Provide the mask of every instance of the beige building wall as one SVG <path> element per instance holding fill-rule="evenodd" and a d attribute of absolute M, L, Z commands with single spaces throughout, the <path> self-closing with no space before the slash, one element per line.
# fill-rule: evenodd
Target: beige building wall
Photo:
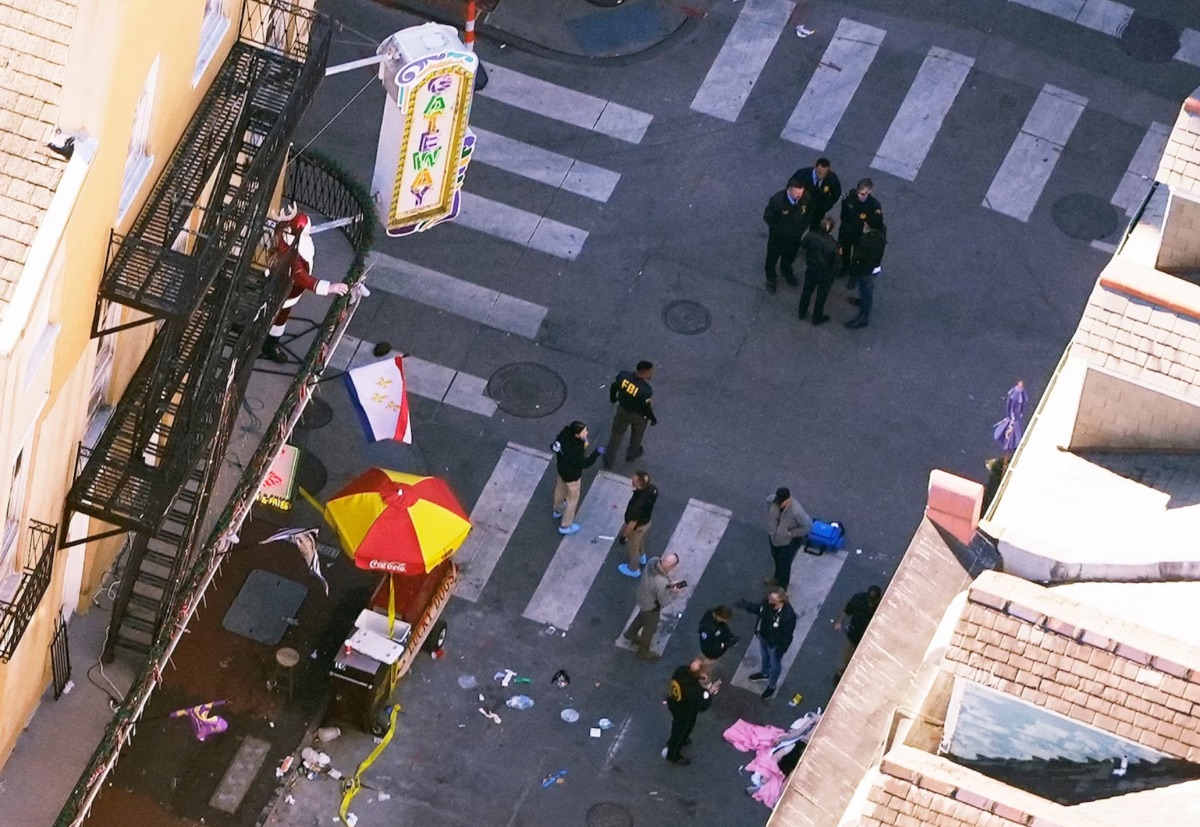
<path fill-rule="evenodd" d="M 77 446 L 84 437 L 99 342 L 89 336 L 112 230 L 127 232 L 237 34 L 241 0 L 171 0 L 78 0 L 76 21 L 60 103 L 59 127 L 68 134 L 84 133 L 99 142 L 78 197 L 61 232 L 57 254 L 8 359 L 0 353 L 0 503 L 8 502 L 12 459 L 24 446 L 30 461 L 17 559 L 25 559 L 29 519 L 60 525 L 64 518 L 63 504 L 73 476 Z M 122 544 L 120 536 L 56 552 L 54 579 L 10 662 L 0 665 L 0 767 L 4 763 L 50 680 L 49 646 L 56 618 L 63 605 L 84 611 Z M 118 220 L 118 208 L 134 126 L 149 74 L 157 66 L 148 115 L 145 147 L 154 160 L 124 216 Z M 128 383 L 155 331 L 148 324 L 117 335 L 107 402 L 115 402 Z M 84 518 L 72 520 L 73 536 L 87 536 L 113 527 Z M 197 71 L 200 49 L 210 56 L 204 71 Z M 131 311 L 124 312 L 122 321 L 133 321 Z"/>

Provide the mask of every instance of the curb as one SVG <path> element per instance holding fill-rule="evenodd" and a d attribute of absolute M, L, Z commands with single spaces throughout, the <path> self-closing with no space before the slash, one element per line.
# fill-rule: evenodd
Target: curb
<path fill-rule="evenodd" d="M 672 48 L 698 25 L 700 18 L 687 15 L 682 23 L 673 31 L 644 49 L 627 55 L 589 57 L 551 48 L 487 24 L 485 15 L 477 22 L 475 31 L 476 35 L 542 58 L 572 65 L 600 65 L 616 67 L 632 65 L 647 61 Z M 463 21 L 442 11 L 433 9 L 416 0 L 372 0 L 378 5 L 402 11 L 442 24 L 460 28 Z"/>

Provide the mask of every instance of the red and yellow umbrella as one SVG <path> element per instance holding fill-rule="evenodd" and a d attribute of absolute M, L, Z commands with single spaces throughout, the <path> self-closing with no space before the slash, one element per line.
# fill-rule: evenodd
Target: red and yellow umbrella
<path fill-rule="evenodd" d="M 374 468 L 365 472 L 331 497 L 325 507 L 325 518 L 335 530 L 344 550 L 360 568 L 396 574 L 415 575 L 428 573 L 452 555 L 467 537 L 471 524 L 461 505 L 446 483 L 442 480 L 383 469 Z"/>

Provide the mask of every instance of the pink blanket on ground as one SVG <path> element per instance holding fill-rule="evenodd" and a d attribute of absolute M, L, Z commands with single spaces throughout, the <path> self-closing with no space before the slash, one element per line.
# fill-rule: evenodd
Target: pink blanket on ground
<path fill-rule="evenodd" d="M 723 738 L 740 751 L 755 751 L 756 757 L 744 767 L 747 771 L 758 773 L 764 780 L 761 786 L 754 792 L 752 797 L 770 808 L 774 807 L 782 792 L 784 777 L 771 753 L 778 738 L 786 734 L 785 730 L 776 727 L 755 725 L 740 719 L 723 732 Z"/>

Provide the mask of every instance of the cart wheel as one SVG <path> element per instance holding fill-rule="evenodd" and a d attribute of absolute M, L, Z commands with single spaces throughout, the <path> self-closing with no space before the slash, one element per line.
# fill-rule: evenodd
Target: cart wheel
<path fill-rule="evenodd" d="M 443 647 L 447 634 L 447 625 L 445 621 L 439 620 L 435 624 L 421 646 L 421 650 L 425 652 L 433 652 Z"/>

